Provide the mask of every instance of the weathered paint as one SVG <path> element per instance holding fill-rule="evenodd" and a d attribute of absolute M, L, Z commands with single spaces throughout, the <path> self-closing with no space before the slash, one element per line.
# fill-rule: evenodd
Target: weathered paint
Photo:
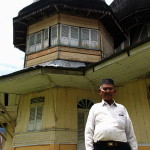
<path fill-rule="evenodd" d="M 81 27 L 95 29 L 99 30 L 99 46 L 98 50 L 94 50 L 84 49 L 77 47 L 75 48 L 67 47 L 66 46 L 65 51 L 63 47 L 51 47 L 35 53 L 26 55 L 25 67 L 31 66 L 34 65 L 53 60 L 58 59 L 62 59 L 75 61 L 88 62 L 97 62 L 101 60 L 101 52 L 102 50 L 104 55 L 110 56 L 109 55 L 114 53 L 113 44 L 114 46 L 114 41 L 112 37 L 105 28 L 100 21 L 96 19 L 92 19 L 74 16 L 72 16 L 64 14 L 57 14 L 55 15 L 50 17 L 34 24 L 29 26 L 27 35 L 38 32 L 44 29 L 57 24 L 65 24 L 67 25 Z M 83 50 L 87 52 L 85 52 L 83 54 Z M 74 52 L 74 48 L 76 51 L 77 52 Z M 92 53 L 92 54 L 89 53 L 93 52 Z"/>
<path fill-rule="evenodd" d="M 30 149 L 35 150 L 76 150 L 76 145 L 71 144 L 73 145 L 67 145 L 59 144 L 61 145 L 57 144 L 52 144 L 50 145 L 41 145 L 37 146 L 23 147 L 12 148 L 9 150 L 30 150 L 28 149 L 32 150 Z"/>
<path fill-rule="evenodd" d="M 59 87 L 60 88 L 55 88 L 37 92 L 33 93 L 26 94 L 21 96 L 19 107 L 17 121 L 17 125 L 15 131 L 15 135 L 13 141 L 13 146 L 17 145 L 17 149 L 27 148 L 31 149 L 32 145 L 34 147 L 32 144 L 37 145 L 36 147 L 41 144 L 40 139 L 44 144 L 46 150 L 48 145 L 52 145 L 56 143 L 60 144 L 62 143 L 68 145 L 68 146 L 72 144 L 76 145 L 77 141 L 77 104 L 80 99 L 85 98 L 91 99 L 94 103 L 102 100 L 101 99 L 97 91 L 95 91 L 95 95 L 93 95 L 92 90 L 88 90 L 82 89 Z M 149 143 L 150 145 L 150 128 L 149 130 L 150 120 L 149 118 L 150 114 L 150 108 L 149 104 L 148 99 L 147 87 L 150 86 L 150 78 L 142 78 L 144 79 L 139 79 L 135 81 L 121 85 L 116 87 L 117 91 L 115 98 L 116 102 L 123 104 L 127 109 L 128 111 L 134 126 L 136 136 L 139 144 L 140 142 L 139 150 L 147 150 L 150 148 Z M 43 131 L 33 133 L 27 132 L 29 118 L 30 102 L 31 98 L 39 97 L 41 96 L 45 96 L 45 101 L 43 113 L 43 125 L 42 127 Z M 9 138 L 6 142 L 11 143 Z M 30 143 L 25 142 L 30 139 Z M 49 144 L 47 143 L 49 140 Z M 60 149 L 60 145 L 58 149 Z M 96 99 L 93 98 L 96 97 Z M 3 149 L 6 150 L 6 148 Z"/>

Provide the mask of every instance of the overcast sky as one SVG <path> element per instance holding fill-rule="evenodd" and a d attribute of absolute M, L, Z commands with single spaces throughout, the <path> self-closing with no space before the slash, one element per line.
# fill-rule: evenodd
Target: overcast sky
<path fill-rule="evenodd" d="M 32 0 L 6 0 L 2 2 L 1 1 L 0 10 L 0 40 L 1 44 L 0 49 L 0 76 L 14 72 L 18 70 L 23 69 L 24 59 L 24 53 L 18 49 L 16 48 L 14 48 L 13 41 L 13 23 L 12 19 L 18 15 L 19 10 L 32 3 L 34 1 Z M 108 5 L 114 0 L 105 0 Z"/>

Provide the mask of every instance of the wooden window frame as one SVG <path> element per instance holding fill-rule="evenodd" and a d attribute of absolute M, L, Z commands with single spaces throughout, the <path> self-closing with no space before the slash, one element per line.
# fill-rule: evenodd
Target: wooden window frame
<path fill-rule="evenodd" d="M 43 113 L 44 103 L 44 99 L 46 98 L 42 97 L 39 97 L 31 99 L 30 106 L 30 111 L 29 119 L 28 128 L 28 132 L 36 132 L 42 130 Z M 40 120 L 38 114 L 39 113 L 38 110 L 41 106 L 41 111 L 40 114 L 41 112 L 40 116 L 41 114 L 40 118 L 41 116 Z M 33 109 L 34 108 L 35 108 L 35 112 L 31 112 Z M 40 123 L 40 127 L 38 126 Z"/>
<path fill-rule="evenodd" d="M 26 49 L 27 54 L 34 53 L 47 48 L 50 47 L 58 46 L 59 45 L 73 47 L 89 49 L 98 50 L 100 49 L 100 34 L 99 30 L 95 29 L 84 28 L 80 27 L 67 25 L 63 24 L 59 24 L 46 28 L 45 29 L 32 34 L 28 35 L 27 40 L 27 51 Z M 64 27 L 68 27 L 68 37 L 63 37 L 62 34 L 62 28 Z M 83 34 L 83 30 L 87 30 L 88 32 L 88 38 L 87 40 L 82 37 L 84 33 Z M 36 44 L 38 34 L 41 34 L 41 42 L 37 43 Z M 48 30 L 48 39 L 45 40 L 45 33 L 46 30 Z M 56 36 L 54 37 L 52 37 L 53 35 L 52 36 L 53 31 L 54 33 L 56 32 Z M 85 41 L 85 46 L 81 43 L 84 41 Z M 92 35 L 92 31 L 94 33 L 95 31 L 95 35 Z M 56 29 L 56 31 L 54 31 L 53 30 L 55 27 Z M 96 35 L 96 40 L 91 40 L 95 38 Z M 64 43 L 62 39 L 62 38 L 64 38 Z M 45 47 L 45 41 L 47 43 Z M 73 35 L 72 32 L 75 32 Z M 31 42 L 31 38 L 33 38 L 32 40 Z M 66 38 L 66 42 L 65 44 L 65 40 Z M 75 31 L 76 29 L 77 31 L 77 32 Z M 75 36 L 75 37 L 72 36 L 76 35 Z M 86 36 L 85 37 L 86 39 Z"/>
<path fill-rule="evenodd" d="M 58 35 L 59 32 L 58 25 L 53 25 L 55 26 L 51 26 L 50 29 L 51 33 L 50 31 L 51 34 L 49 36 L 51 43 L 50 41 L 50 46 L 53 47 L 57 45 L 58 45 L 59 41 L 59 33 Z M 56 36 L 54 37 L 52 37 L 53 32 L 53 28 L 56 28 Z"/>
<path fill-rule="evenodd" d="M 60 45 L 68 46 L 75 47 L 79 47 L 79 27 L 66 25 L 64 24 L 60 24 L 59 31 L 60 29 Z M 62 36 L 63 32 L 62 33 L 63 29 L 62 28 L 64 27 L 68 27 L 68 37 L 66 37 Z M 75 28 L 78 30 L 77 33 L 77 38 L 76 39 L 72 37 L 72 29 Z M 66 38 L 66 42 L 68 43 L 63 43 L 63 39 L 64 37 L 64 42 Z M 78 44 L 73 44 L 73 42 L 76 43 Z"/>

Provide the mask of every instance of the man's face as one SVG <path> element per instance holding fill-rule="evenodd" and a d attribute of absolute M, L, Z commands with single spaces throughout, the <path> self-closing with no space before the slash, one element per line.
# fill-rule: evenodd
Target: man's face
<path fill-rule="evenodd" d="M 107 100 L 110 101 L 108 100 L 113 100 L 113 98 L 116 92 L 116 90 L 115 90 L 113 85 L 111 84 L 104 84 L 99 88 L 99 92 L 103 99 L 107 101 Z"/>

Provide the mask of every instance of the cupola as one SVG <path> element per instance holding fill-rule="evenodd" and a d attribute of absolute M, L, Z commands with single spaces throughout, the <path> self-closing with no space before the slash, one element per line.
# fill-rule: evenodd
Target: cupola
<path fill-rule="evenodd" d="M 117 47 L 124 39 L 124 34 L 122 29 L 111 11 L 110 7 L 106 4 L 104 0 L 75 0 L 39 0 L 24 8 L 18 13 L 18 16 L 13 19 L 14 43 L 15 46 L 26 53 L 25 62 L 25 67 L 31 66 L 50 61 L 55 60 L 63 60 L 79 62 L 90 63 L 94 63 L 102 60 L 103 57 L 108 56 L 114 53 L 114 47 Z"/>

